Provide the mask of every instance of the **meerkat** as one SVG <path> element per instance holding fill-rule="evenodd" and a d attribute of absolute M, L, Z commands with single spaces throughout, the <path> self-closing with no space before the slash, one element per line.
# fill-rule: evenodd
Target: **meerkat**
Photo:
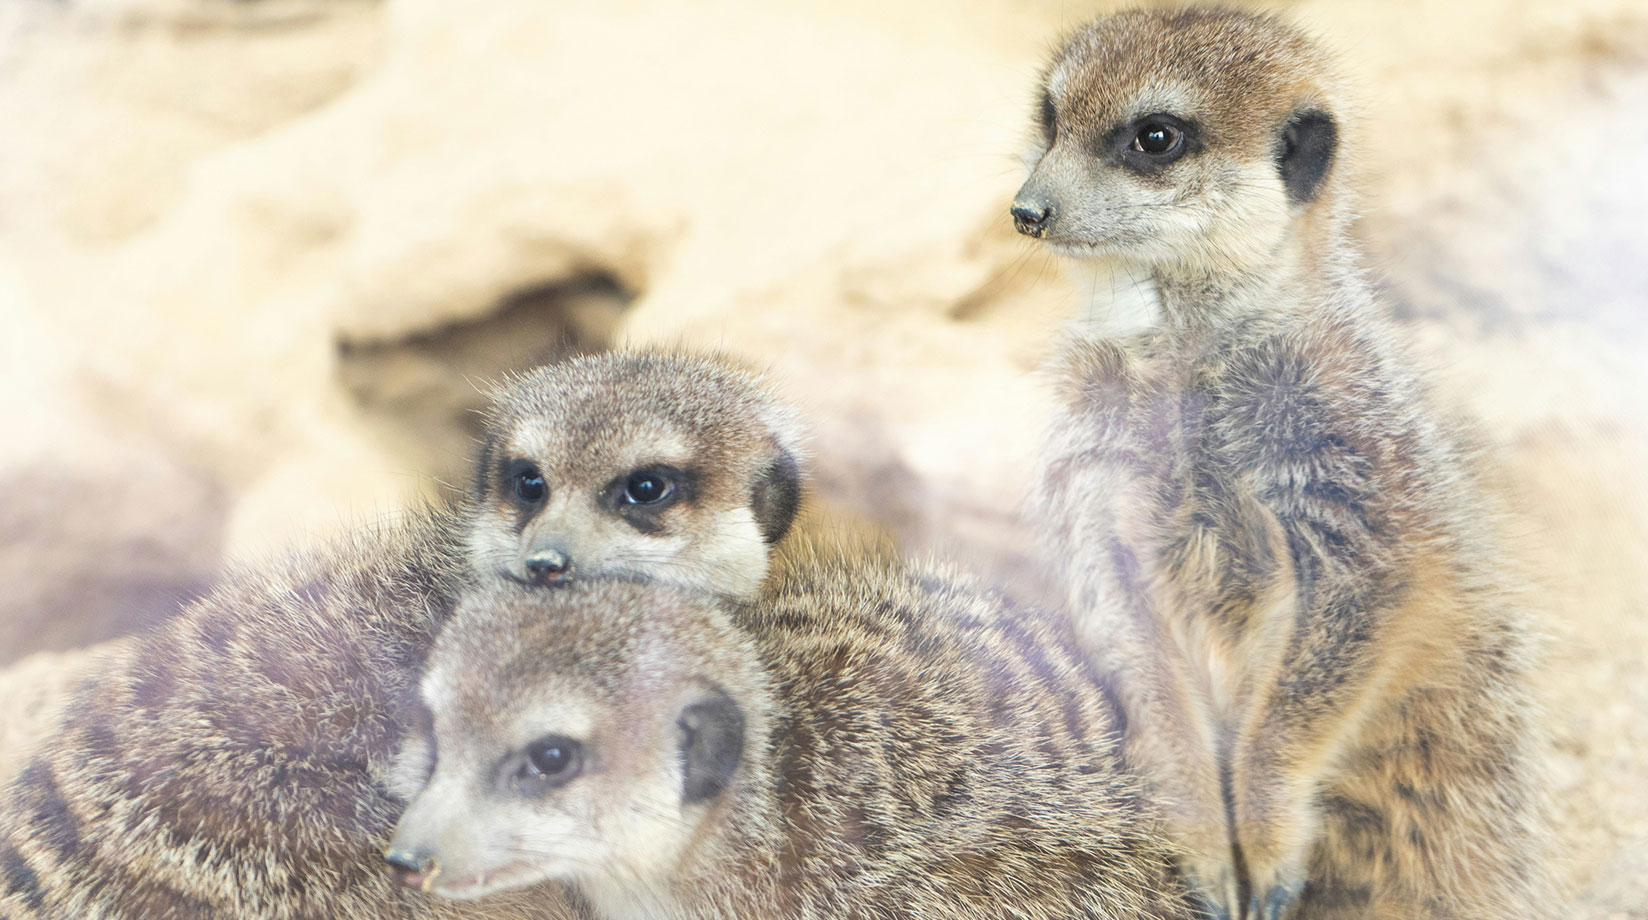
<path fill-rule="evenodd" d="M 393 751 L 416 708 L 416 673 L 462 579 L 461 520 L 452 511 L 434 510 L 359 532 L 302 556 L 238 571 L 80 688 L 57 735 L 48 741 L 0 798 L 0 918 L 169 918 L 315 918 L 578 917 L 574 907 L 555 891 L 453 907 L 418 899 L 384 879 L 375 855 L 387 843 L 401 804 L 383 789 Z"/>
<path fill-rule="evenodd" d="M 1185 869 L 1217 917 L 1503 918 L 1552 908 L 1541 851 L 1544 815 L 1529 625 L 1493 543 L 1494 515 L 1477 486 L 1463 439 L 1426 401 L 1425 391 L 1357 264 L 1343 154 L 1344 102 L 1325 55 L 1293 28 L 1268 16 L 1216 9 L 1120 12 L 1080 29 L 1058 50 L 1041 83 L 1032 171 L 1011 207 L 1018 229 L 1066 255 L 1097 259 L 1115 274 L 1051 365 L 1059 396 L 1033 505 L 1086 645 L 1113 673 L 1128 726 L 1127 753 L 1168 804 L 1168 825 L 1187 850 Z"/>
<path fill-rule="evenodd" d="M 471 498 L 466 550 L 475 571 L 536 585 L 563 584 L 575 578 L 613 577 L 658 580 L 735 597 L 753 597 L 767 575 L 770 549 L 790 528 L 800 501 L 800 425 L 794 411 L 776 399 L 762 379 L 721 357 L 680 352 L 615 352 L 576 358 L 510 378 L 493 392 Z"/>
<path fill-rule="evenodd" d="M 366 531 L 304 557 L 235 574 L 81 690 L 57 734 L 0 799 L 0 917 L 365 917 L 448 916 L 384 882 L 373 857 L 399 806 L 378 788 L 398 738 L 415 730 L 415 672 L 460 583 L 516 579 L 536 585 L 598 575 L 657 580 L 737 596 L 750 594 L 768 569 L 768 548 L 788 527 L 799 498 L 795 417 L 769 396 L 758 379 L 715 357 L 642 352 L 589 357 L 533 371 L 497 388 L 475 494 L 465 508 L 410 514 L 405 525 Z M 547 550 L 565 554 L 554 579 L 532 575 L 532 566 Z M 550 895 L 548 914 L 463 911 L 462 916 L 573 916 Z"/>
<path fill-rule="evenodd" d="M 600 920 L 747 918 L 1191 918 L 1198 915 L 1151 808 L 1117 752 L 1118 717 L 1093 667 L 1072 643 L 1067 620 L 1016 609 L 941 570 L 846 554 L 829 559 L 815 555 L 787 564 L 753 606 L 666 586 L 607 581 L 547 593 L 498 582 L 464 600 L 431 654 L 420 689 L 431 714 L 427 741 L 409 748 L 398 774 L 412 799 L 385 856 L 402 883 L 445 898 L 470 899 L 549 880 L 570 884 Z"/>

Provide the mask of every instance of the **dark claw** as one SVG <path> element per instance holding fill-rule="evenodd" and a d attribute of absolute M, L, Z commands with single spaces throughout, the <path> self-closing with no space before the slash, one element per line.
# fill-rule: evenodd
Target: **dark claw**
<path fill-rule="evenodd" d="M 1261 895 L 1256 892 L 1249 902 L 1248 913 L 1249 920 L 1281 920 L 1290 913 L 1298 897 L 1298 892 L 1287 885 L 1278 884 L 1272 886 Z"/>

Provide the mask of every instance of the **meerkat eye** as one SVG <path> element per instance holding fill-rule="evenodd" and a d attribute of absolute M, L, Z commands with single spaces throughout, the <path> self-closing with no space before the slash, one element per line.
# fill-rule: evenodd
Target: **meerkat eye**
<path fill-rule="evenodd" d="M 1156 157 L 1172 152 L 1182 144 L 1182 134 L 1173 127 L 1158 121 L 1148 121 L 1141 128 L 1133 140 L 1133 149 Z"/>
<path fill-rule="evenodd" d="M 511 469 L 509 476 L 509 485 L 518 501 L 528 505 L 536 505 L 545 500 L 548 494 L 547 484 L 540 470 L 533 464 L 519 460 Z"/>
<path fill-rule="evenodd" d="M 524 759 L 516 773 L 516 781 L 524 790 L 550 788 L 564 784 L 575 778 L 582 769 L 582 745 L 576 740 L 565 736 L 551 735 L 533 742 L 526 747 Z"/>
<path fill-rule="evenodd" d="M 1156 173 L 1183 157 L 1202 149 L 1198 125 L 1165 113 L 1157 113 L 1144 116 L 1132 122 L 1120 125 L 1105 137 L 1105 149 L 1112 151 L 1122 165 L 1143 174 Z"/>
<path fill-rule="evenodd" d="M 603 489 L 599 500 L 602 507 L 615 514 L 631 526 L 644 533 L 657 533 L 665 530 L 665 514 L 676 505 L 692 502 L 695 494 L 695 478 L 692 473 L 662 464 L 656 464 L 618 475 Z"/>
<path fill-rule="evenodd" d="M 630 474 L 625 483 L 624 500 L 632 504 L 652 505 L 662 501 L 669 497 L 673 491 L 673 485 L 667 477 L 654 470 L 640 470 Z"/>

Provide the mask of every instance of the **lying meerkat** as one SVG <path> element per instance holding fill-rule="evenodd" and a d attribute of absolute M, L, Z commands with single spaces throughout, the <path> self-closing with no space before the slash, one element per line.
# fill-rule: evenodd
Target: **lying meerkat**
<path fill-rule="evenodd" d="M 401 808 L 380 786 L 414 701 L 416 671 L 462 577 L 456 515 L 433 510 L 357 533 L 302 555 L 238 570 L 79 689 L 60 728 L 0 797 L 0 917 L 75 920 L 138 918 L 509 918 L 577 916 L 555 891 L 458 909 L 411 897 L 385 880 L 375 860 Z"/>
<path fill-rule="evenodd" d="M 465 600 L 433 651 L 420 688 L 432 715 L 427 741 L 410 747 L 398 775 L 413 798 L 385 856 L 406 884 L 448 898 L 480 897 L 552 879 L 572 885 L 600 919 L 665 918 L 1189 918 L 1196 916 L 1167 842 L 1117 748 L 1118 714 L 1061 619 L 1014 608 L 941 572 L 855 559 L 803 562 L 787 569 L 758 604 L 745 607 L 659 585 L 590 582 L 555 592 L 532 592 L 499 582 Z"/>
<path fill-rule="evenodd" d="M 381 790 L 391 752 L 416 723 L 415 676 L 430 642 L 466 580 L 503 581 L 487 553 L 499 546 L 555 545 L 576 560 L 580 577 L 600 573 L 703 587 L 729 595 L 750 594 L 766 570 L 768 546 L 788 528 L 798 496 L 793 417 L 769 398 L 758 379 L 714 359 L 677 354 L 619 354 L 580 359 L 524 375 L 499 389 L 472 507 L 411 513 L 399 524 L 366 529 L 297 557 L 241 568 L 79 690 L 60 728 L 0 798 L 0 917 L 259 917 L 568 917 L 573 910 L 552 891 L 520 902 L 458 907 L 415 898 L 386 882 L 375 861 L 400 805 Z M 531 464 L 547 493 L 535 502 L 498 494 Z M 634 470 L 654 471 L 663 495 L 642 495 Z"/>
<path fill-rule="evenodd" d="M 1053 364 L 1062 404 L 1050 428 L 1036 508 L 1087 642 L 1115 672 L 1128 721 L 1128 751 L 1164 797 L 1192 876 L 1219 917 L 1506 917 L 1550 909 L 1543 862 L 1543 785 L 1534 752 L 1539 733 L 1527 683 L 1530 625 L 1515 601 L 1492 534 L 1494 522 L 1455 433 L 1433 408 L 1358 267 L 1342 155 L 1343 103 L 1325 56 L 1295 30 L 1266 15 L 1197 9 L 1117 13 L 1077 31 L 1056 55 L 1042 82 L 1035 166 L 1011 208 L 1019 229 L 1064 254 L 1102 259 L 1117 275 Z"/>

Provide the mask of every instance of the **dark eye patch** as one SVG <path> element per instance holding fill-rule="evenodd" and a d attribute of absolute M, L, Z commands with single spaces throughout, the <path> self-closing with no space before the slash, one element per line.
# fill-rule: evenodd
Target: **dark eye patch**
<path fill-rule="evenodd" d="M 692 500 L 695 496 L 695 475 L 668 465 L 656 464 L 641 467 L 616 477 L 603 489 L 600 500 L 603 507 L 620 517 L 641 532 L 652 533 L 661 530 L 663 513 L 678 504 Z"/>
<path fill-rule="evenodd" d="M 1037 116 L 1045 146 L 1051 148 L 1056 140 L 1057 134 L 1057 116 L 1051 93 L 1044 89 L 1040 98 Z"/>
<path fill-rule="evenodd" d="M 508 759 L 506 766 L 508 781 L 518 793 L 528 795 L 538 795 L 571 782 L 581 774 L 584 764 L 583 745 L 577 740 L 563 735 L 549 735 L 534 741 L 518 754 Z"/>
<path fill-rule="evenodd" d="M 1106 156 L 1139 173 L 1148 174 L 1158 172 L 1180 159 L 1203 149 L 1199 128 L 1194 122 L 1164 113 L 1151 113 L 1117 126 L 1106 134 L 1102 142 L 1103 151 Z"/>
<path fill-rule="evenodd" d="M 540 469 L 533 462 L 523 459 L 516 459 L 505 464 L 502 486 L 502 491 L 519 507 L 535 509 L 548 499 L 549 491 L 548 485 Z"/>
<path fill-rule="evenodd" d="M 626 481 L 622 500 L 630 504 L 643 505 L 656 505 L 673 497 L 674 483 L 672 479 L 653 470 L 640 470 L 630 474 Z"/>

